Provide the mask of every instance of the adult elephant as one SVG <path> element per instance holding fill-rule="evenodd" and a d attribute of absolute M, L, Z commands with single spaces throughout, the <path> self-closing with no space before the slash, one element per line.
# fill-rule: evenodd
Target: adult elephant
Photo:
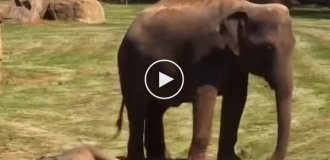
<path fill-rule="evenodd" d="M 248 75 L 250 73 L 263 77 L 275 92 L 276 100 L 278 128 L 277 145 L 271 159 L 276 160 L 284 159 L 289 140 L 292 87 L 292 54 L 295 42 L 292 32 L 291 20 L 287 7 L 279 4 L 255 4 L 242 0 L 163 0 L 146 9 L 139 14 L 129 28 L 123 40 L 119 50 L 118 61 L 120 80 L 123 98 L 123 102 L 126 106 L 129 123 L 128 160 L 144 160 L 144 148 L 145 146 L 147 159 L 165 159 L 165 148 L 162 117 L 168 106 L 177 106 L 184 102 L 193 102 L 193 137 L 188 158 L 201 160 L 206 159 L 206 152 L 210 137 L 214 105 L 218 95 L 223 95 L 218 159 L 240 159 L 233 150 L 237 140 L 237 131 L 247 95 Z M 160 59 L 169 59 L 180 65 L 185 75 L 185 83 L 181 92 L 175 98 L 164 100 L 157 99 L 150 95 L 144 85 L 144 75 L 149 65 Z M 180 73 L 167 66 L 161 66 L 159 70 L 173 72 L 174 76 L 180 77 Z"/>

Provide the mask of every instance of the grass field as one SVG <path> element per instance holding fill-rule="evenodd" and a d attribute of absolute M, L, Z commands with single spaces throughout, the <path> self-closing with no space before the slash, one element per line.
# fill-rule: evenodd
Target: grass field
<path fill-rule="evenodd" d="M 2 30 L 4 53 L 4 68 L 5 76 L 0 86 L 0 159 L 7 160 L 30 160 L 46 153 L 57 153 L 61 151 L 84 143 L 93 144 L 103 147 L 107 152 L 117 156 L 126 154 L 126 146 L 128 134 L 127 120 L 125 120 L 124 130 L 118 139 L 112 138 L 116 131 L 115 124 L 119 108 L 121 97 L 119 85 L 116 58 L 118 46 L 129 24 L 135 16 L 145 6 L 121 6 L 105 4 L 107 23 L 100 25 L 85 25 L 74 23 L 50 22 L 38 25 L 3 25 Z M 296 52 L 294 59 L 295 75 L 295 82 L 294 101 L 291 140 L 287 159 L 294 160 L 323 160 L 330 159 L 330 21 L 330 14 L 314 13 L 295 13 L 294 24 L 294 30 L 297 41 Z M 239 132 L 239 141 L 236 149 L 243 159 L 265 159 L 273 150 L 275 144 L 276 130 L 276 114 L 274 105 L 273 94 L 262 79 L 251 76 L 248 101 Z M 166 139 L 169 149 L 175 157 L 186 157 L 190 143 L 192 126 L 191 113 L 191 104 L 185 104 L 178 108 L 173 108 L 168 111 L 165 118 L 166 132 Z M 209 158 L 215 159 L 217 147 L 219 128 L 220 98 L 216 110 L 212 138 L 212 142 L 209 152 Z"/>

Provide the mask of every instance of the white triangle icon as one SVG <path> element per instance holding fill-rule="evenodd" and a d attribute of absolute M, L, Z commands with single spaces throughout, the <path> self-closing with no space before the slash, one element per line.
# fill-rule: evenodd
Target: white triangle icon
<path fill-rule="evenodd" d="M 174 80 L 172 77 L 168 77 L 170 76 L 163 74 L 165 73 L 159 72 L 159 83 L 158 87 L 160 88 L 170 82 Z"/>

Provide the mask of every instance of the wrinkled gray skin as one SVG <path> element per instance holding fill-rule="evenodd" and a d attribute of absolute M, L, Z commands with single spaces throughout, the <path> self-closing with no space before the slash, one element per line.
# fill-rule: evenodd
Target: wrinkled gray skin
<path fill-rule="evenodd" d="M 128 113 L 129 125 L 128 160 L 144 160 L 144 148 L 145 146 L 147 159 L 165 159 L 165 148 L 163 124 L 162 118 L 164 113 L 169 106 L 178 106 L 184 102 L 193 102 L 193 137 L 189 154 L 190 160 L 206 160 L 206 153 L 210 138 L 212 125 L 213 109 L 218 95 L 223 95 L 221 119 L 221 127 L 219 143 L 218 158 L 232 160 L 239 159 L 234 150 L 237 139 L 237 132 L 247 96 L 248 74 L 251 73 L 263 77 L 274 91 L 276 99 L 278 130 L 276 150 L 269 159 L 276 160 L 282 160 L 285 156 L 289 140 L 292 88 L 292 54 L 295 42 L 292 32 L 291 20 L 288 9 L 284 6 L 279 4 L 267 4 L 261 5 L 253 4 L 244 0 L 198 0 L 194 1 L 184 0 L 163 0 L 140 13 L 129 28 L 121 44 L 118 55 L 118 61 L 120 80 L 123 98 Z M 147 92 L 144 83 L 144 75 L 147 68 L 151 63 L 161 59 L 169 59 L 180 65 L 185 75 L 185 84 L 180 94 L 170 100 L 160 100 L 153 97 Z M 173 72 L 172 67 L 162 66 L 161 71 L 168 72 Z M 180 72 L 174 74 L 180 77 Z"/>

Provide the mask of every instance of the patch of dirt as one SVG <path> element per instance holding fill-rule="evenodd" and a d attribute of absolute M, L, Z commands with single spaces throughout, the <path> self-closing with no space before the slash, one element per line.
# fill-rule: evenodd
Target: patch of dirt
<path fill-rule="evenodd" d="M 19 73 L 11 71 L 5 70 L 3 72 L 3 83 L 11 85 L 32 85 L 32 86 L 36 85 L 40 86 L 52 84 L 58 84 L 60 83 L 62 78 L 61 77 L 60 75 L 52 73 Z"/>

